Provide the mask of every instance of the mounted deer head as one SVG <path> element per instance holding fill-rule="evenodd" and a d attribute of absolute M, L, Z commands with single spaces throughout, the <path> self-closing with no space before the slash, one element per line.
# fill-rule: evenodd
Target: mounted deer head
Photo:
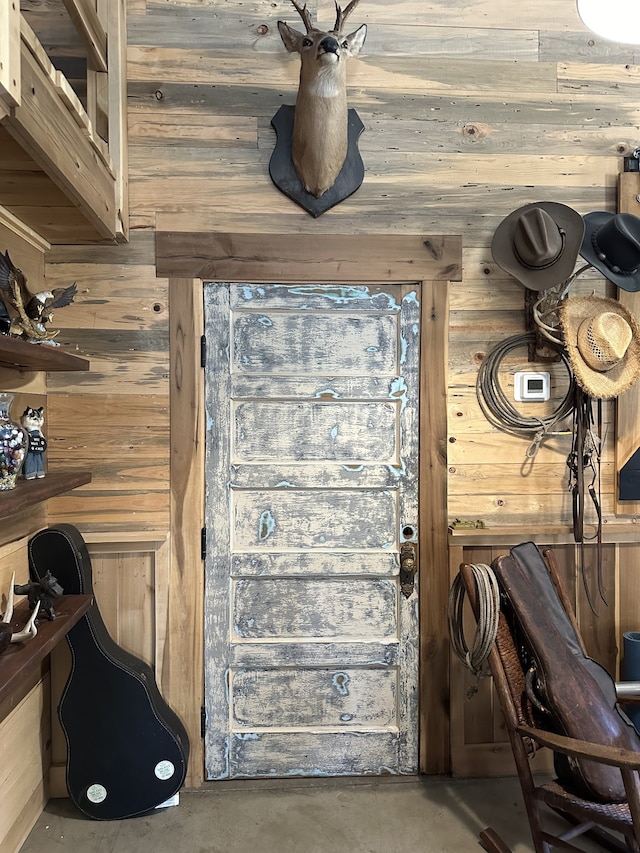
<path fill-rule="evenodd" d="M 346 93 L 346 63 L 348 58 L 359 53 L 365 41 L 367 29 L 364 24 L 349 35 L 343 36 L 343 26 L 360 0 L 351 0 L 343 12 L 336 2 L 336 20 L 332 30 L 324 31 L 314 26 L 306 5 L 300 6 L 296 0 L 290 0 L 305 24 L 306 33 L 295 30 L 285 22 L 277 21 L 280 34 L 287 51 L 299 53 L 301 58 L 300 80 L 296 103 L 292 143 L 292 159 L 296 172 L 307 192 L 318 198 L 333 185 L 346 159 L 348 144 L 348 113 Z"/>

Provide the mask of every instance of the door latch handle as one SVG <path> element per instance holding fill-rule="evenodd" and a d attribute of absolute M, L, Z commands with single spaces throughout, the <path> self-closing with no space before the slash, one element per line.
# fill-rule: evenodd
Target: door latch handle
<path fill-rule="evenodd" d="M 414 580 L 417 569 L 416 552 L 415 545 L 408 543 L 401 545 L 400 554 L 400 570 L 399 575 L 401 591 L 406 598 L 410 597 L 414 590 Z"/>

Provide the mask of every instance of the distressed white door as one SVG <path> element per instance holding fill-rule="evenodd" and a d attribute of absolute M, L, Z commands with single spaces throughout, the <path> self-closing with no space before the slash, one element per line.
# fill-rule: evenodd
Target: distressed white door
<path fill-rule="evenodd" d="M 205 284 L 207 437 L 206 442 L 205 756 L 208 778 L 412 773 L 417 771 L 418 587 L 406 597 L 399 587 L 400 546 L 417 542 L 418 397 L 419 304 L 416 286 L 298 286 Z"/>

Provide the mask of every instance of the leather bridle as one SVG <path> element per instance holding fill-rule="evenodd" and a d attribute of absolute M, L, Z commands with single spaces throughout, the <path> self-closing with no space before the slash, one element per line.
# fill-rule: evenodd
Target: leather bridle
<path fill-rule="evenodd" d="M 569 468 L 569 485 L 572 495 L 573 529 L 574 541 L 580 545 L 580 553 L 579 564 L 586 596 L 592 612 L 597 614 L 587 580 L 585 568 L 585 541 L 596 540 L 597 546 L 597 583 L 599 596 L 606 605 L 602 572 L 602 539 L 601 472 L 602 414 L 602 401 L 597 399 L 598 423 L 596 432 L 594 425 L 592 398 L 576 383 L 574 391 L 573 424 L 573 441 L 571 450 L 567 458 L 567 464 Z M 588 537 L 584 534 L 586 509 L 589 498 L 594 508 L 596 519 L 596 533 Z"/>

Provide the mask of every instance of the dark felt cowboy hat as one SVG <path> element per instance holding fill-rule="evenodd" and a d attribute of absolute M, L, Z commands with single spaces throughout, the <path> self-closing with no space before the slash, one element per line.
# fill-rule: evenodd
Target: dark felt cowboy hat
<path fill-rule="evenodd" d="M 634 292 L 640 290 L 640 217 L 627 213 L 614 214 L 602 211 L 596 211 L 584 215 L 585 233 L 580 254 L 609 280 L 622 289 Z"/>
<path fill-rule="evenodd" d="M 572 274 L 583 238 L 585 224 L 579 213 L 564 204 L 553 202 L 538 202 L 523 206 L 507 216 L 496 229 L 492 243 L 492 253 L 495 262 L 531 290 L 544 290 L 562 283 Z"/>

